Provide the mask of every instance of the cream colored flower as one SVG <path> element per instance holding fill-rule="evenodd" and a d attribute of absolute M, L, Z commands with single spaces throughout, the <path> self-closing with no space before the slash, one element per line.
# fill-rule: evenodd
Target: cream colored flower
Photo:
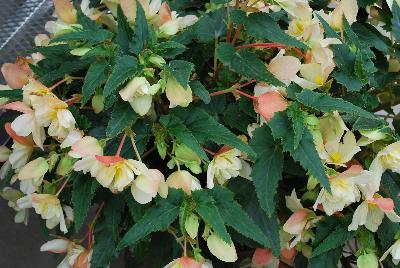
<path fill-rule="evenodd" d="M 341 211 L 347 206 L 360 200 L 361 196 L 360 186 L 365 186 L 372 182 L 373 174 L 368 171 L 364 171 L 361 166 L 354 165 L 344 172 L 330 178 L 331 193 L 324 189 L 321 190 L 314 205 L 314 209 L 315 211 L 320 203 L 324 210 L 327 215 L 331 215 L 337 211 Z"/>
<path fill-rule="evenodd" d="M 191 192 L 195 190 L 201 189 L 201 187 L 200 183 L 197 178 L 191 175 L 188 171 L 182 170 L 183 171 L 179 170 L 169 175 L 166 181 L 168 187 L 178 189 L 182 189 L 186 194 L 191 195 Z"/>
<path fill-rule="evenodd" d="M 65 257 L 62 261 L 57 267 L 61 268 L 90 268 L 90 263 L 91 255 L 86 249 L 79 245 L 69 240 L 65 239 L 55 239 L 50 241 L 49 241 L 42 245 L 40 249 L 41 253 L 45 251 L 58 254 L 67 253 Z"/>
<path fill-rule="evenodd" d="M 191 103 L 193 99 L 192 92 L 191 88 L 188 85 L 188 89 L 184 89 L 177 80 L 171 77 L 167 79 L 167 80 L 165 92 L 167 97 L 170 102 L 170 108 L 173 108 L 177 106 L 186 107 Z"/>
<path fill-rule="evenodd" d="M 67 233 L 68 231 L 65 223 L 64 214 L 60 201 L 57 196 L 53 195 L 45 194 L 38 194 L 34 193 L 18 199 L 17 204 L 21 209 L 25 208 L 29 208 L 33 207 L 37 214 L 41 215 L 42 219 L 46 220 L 46 228 L 53 229 L 56 225 L 60 225 L 60 229 L 63 233 Z"/>
<path fill-rule="evenodd" d="M 375 197 L 371 200 L 366 200 L 361 203 L 358 207 L 354 213 L 352 221 L 348 228 L 349 231 L 353 231 L 357 230 L 359 226 L 364 226 L 372 232 L 376 232 L 383 220 L 385 214 L 393 222 L 400 222 L 400 218 L 394 211 L 394 203 L 392 199 L 388 198 L 383 198 L 379 195 L 375 193 Z"/>
<path fill-rule="evenodd" d="M 192 25 L 198 20 L 197 16 L 193 15 L 187 15 L 183 17 L 179 17 L 179 14 L 176 12 L 171 10 L 168 4 L 165 2 L 163 2 L 158 13 L 159 17 L 157 21 L 159 28 L 159 35 L 162 37 L 168 37 L 176 34 L 180 30 Z"/>
<path fill-rule="evenodd" d="M 238 259 L 236 251 L 235 246 L 233 243 L 229 244 L 227 243 L 214 233 L 207 238 L 207 244 L 208 248 L 212 254 L 220 260 L 226 262 L 234 262 Z"/>
<path fill-rule="evenodd" d="M 26 225 L 28 224 L 29 214 L 29 213 L 28 209 L 22 209 L 18 207 L 17 202 L 18 199 L 24 196 L 24 193 L 15 189 L 9 187 L 5 187 L 1 193 L 0 191 L 0 196 L 6 200 L 8 201 L 8 206 L 16 211 L 16 214 L 14 218 L 14 222 L 17 223 L 23 223 Z"/>
<path fill-rule="evenodd" d="M 237 177 L 239 175 L 245 178 L 250 179 L 251 167 L 250 169 L 249 164 L 239 157 L 243 154 L 239 150 L 235 149 L 225 148 L 226 151 L 223 151 L 217 154 L 210 163 L 207 170 L 207 188 L 214 188 L 214 181 L 217 181 L 217 183 L 222 185 L 231 178 Z"/>
<path fill-rule="evenodd" d="M 151 107 L 152 101 L 152 95 L 156 94 L 160 88 L 160 84 L 156 84 L 151 86 L 145 77 L 136 77 L 130 81 L 119 93 L 121 97 L 124 101 L 128 101 L 135 112 L 142 116 L 148 113 Z"/>
<path fill-rule="evenodd" d="M 300 60 L 298 58 L 291 56 L 283 56 L 284 51 L 282 49 L 280 53 L 279 53 L 272 59 L 268 65 L 268 70 L 278 79 L 282 82 L 288 85 L 294 80 L 300 70 L 301 64 Z"/>
<path fill-rule="evenodd" d="M 336 7 L 329 15 L 328 23 L 329 23 L 331 27 L 337 31 L 339 31 L 343 30 L 343 17 L 345 17 L 347 21 L 348 21 L 350 25 L 354 23 L 356 19 L 358 12 L 358 7 L 357 0 L 342 0 Z"/>
<path fill-rule="evenodd" d="M 97 161 L 96 156 L 100 156 L 103 155 L 103 149 L 101 145 L 97 139 L 90 136 L 86 136 L 80 139 L 77 138 L 81 134 L 76 133 L 72 134 L 75 137 L 70 140 L 76 140 L 71 147 L 71 151 L 68 153 L 71 157 L 76 158 L 82 158 L 74 163 L 73 169 L 76 171 L 81 171 L 84 173 L 90 172 L 91 176 L 95 177 L 97 173 L 100 169 L 102 167 L 101 162 Z"/>
<path fill-rule="evenodd" d="M 39 186 L 42 182 L 44 175 L 48 172 L 49 168 L 49 164 L 48 164 L 47 160 L 42 157 L 40 157 L 33 160 L 31 161 L 21 168 L 21 169 L 18 174 L 18 179 L 22 181 L 27 180 L 28 180 L 32 181 L 35 186 Z"/>
<path fill-rule="evenodd" d="M 32 107 L 32 101 L 43 96 L 51 96 L 56 97 L 51 91 L 51 90 L 38 81 L 32 78 L 30 78 L 28 83 L 22 88 L 23 92 L 23 102 L 28 105 Z"/>
<path fill-rule="evenodd" d="M 203 268 L 207 268 L 210 266 L 205 265 L 200 262 L 199 262 L 194 259 L 185 256 L 178 259 L 173 260 L 171 263 L 167 264 L 164 268 Z"/>
<path fill-rule="evenodd" d="M 100 169 L 94 174 L 97 181 L 104 187 L 109 188 L 113 192 L 121 192 L 129 185 L 134 181 L 135 175 L 141 175 L 143 171 L 147 171 L 147 167 L 141 162 L 135 160 L 129 159 L 124 159 L 120 157 L 96 156 L 96 158 L 102 165 Z M 110 158 L 113 158 L 112 162 L 106 163 Z"/>
<path fill-rule="evenodd" d="M 164 175 L 160 171 L 156 169 L 146 169 L 139 170 L 141 174 L 137 176 L 131 186 L 131 192 L 134 198 L 138 203 L 143 204 L 149 203 L 155 196 L 159 193 L 161 197 L 166 198 L 168 193 L 168 187 L 165 181 Z"/>
<path fill-rule="evenodd" d="M 20 89 L 25 85 L 27 84 L 32 73 L 32 72 L 29 67 L 28 62 L 29 62 L 27 59 L 21 58 L 21 60 L 17 60 L 17 62 L 15 63 L 4 63 L 1 68 L 1 71 L 6 82 L 9 87 L 13 89 Z"/>

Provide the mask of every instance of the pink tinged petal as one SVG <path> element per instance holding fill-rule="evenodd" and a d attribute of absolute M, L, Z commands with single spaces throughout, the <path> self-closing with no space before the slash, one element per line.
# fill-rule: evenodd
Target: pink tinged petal
<path fill-rule="evenodd" d="M 271 61 L 268 67 L 269 71 L 276 76 L 279 80 L 283 81 L 287 81 L 290 82 L 296 75 L 299 71 L 300 69 L 301 63 L 298 58 L 291 56 L 279 56 L 271 60 Z"/>
<path fill-rule="evenodd" d="M 33 111 L 29 106 L 22 102 L 18 101 L 14 102 L 13 102 L 0 106 L 0 108 L 5 109 L 11 110 L 18 111 L 22 113 L 33 113 Z"/>
<path fill-rule="evenodd" d="M 49 164 L 47 162 L 45 158 L 41 157 L 38 158 L 33 160 L 27 164 L 22 168 L 18 174 L 18 178 L 21 180 L 34 180 L 43 177 L 47 172 L 49 168 Z"/>
<path fill-rule="evenodd" d="M 103 154 L 103 150 L 98 141 L 98 140 L 92 137 L 88 136 L 86 136 L 77 142 L 73 144 L 71 148 L 73 153 L 79 154 L 81 157 L 88 156 L 93 156 L 97 155 L 98 156 Z"/>
<path fill-rule="evenodd" d="M 31 147 L 33 146 L 33 142 L 28 138 L 22 137 L 16 134 L 14 130 L 12 128 L 10 123 L 6 123 L 5 126 L 5 130 L 8 135 L 16 142 L 22 145 L 29 146 L 27 147 Z"/>
<path fill-rule="evenodd" d="M 58 120 L 61 126 L 65 128 L 70 128 L 74 126 L 75 122 L 75 120 L 72 114 L 69 110 L 65 109 L 60 109 L 59 111 L 58 109 L 57 116 Z"/>
<path fill-rule="evenodd" d="M 372 200 L 368 202 L 375 204 L 381 209 L 386 212 L 391 211 L 393 211 L 395 206 L 393 200 L 390 198 L 375 198 Z"/>
<path fill-rule="evenodd" d="M 307 222 L 307 218 L 308 214 L 306 210 L 302 209 L 298 211 L 294 213 L 293 213 L 283 226 L 283 230 L 288 233 L 297 235 L 302 233 L 304 229 Z"/>
<path fill-rule="evenodd" d="M 294 248 L 289 248 L 291 249 L 285 248 L 281 251 L 281 260 L 286 263 L 292 266 L 293 266 L 294 260 L 297 254 L 297 250 Z"/>
<path fill-rule="evenodd" d="M 77 19 L 77 13 L 75 8 L 70 0 L 54 0 L 54 3 L 55 11 L 58 17 L 64 22 L 68 24 L 72 24 L 76 23 Z"/>
<path fill-rule="evenodd" d="M 201 268 L 202 266 L 203 265 L 199 262 L 198 262 L 195 260 L 188 257 L 182 257 L 177 260 L 177 261 L 182 267 L 183 268 Z"/>
<path fill-rule="evenodd" d="M 167 179 L 167 183 L 169 187 L 177 189 L 182 189 L 185 193 L 189 195 L 191 194 L 191 190 L 193 177 L 189 172 L 182 170 L 184 171 L 177 171 L 171 174 Z"/>
<path fill-rule="evenodd" d="M 120 162 L 124 160 L 125 159 L 119 156 L 99 156 L 95 155 L 96 159 L 101 163 L 105 165 L 112 165 Z"/>
<path fill-rule="evenodd" d="M 275 91 L 272 91 L 265 93 L 260 96 L 257 98 L 257 102 L 256 109 L 258 113 L 262 115 L 265 120 L 268 121 L 273 117 L 276 112 L 282 111 L 286 110 L 288 105 L 285 99 L 279 92 Z"/>
<path fill-rule="evenodd" d="M 273 259 L 273 255 L 271 250 L 264 249 L 260 248 L 257 248 L 254 253 L 252 259 L 252 263 L 253 265 L 263 267 L 272 264 Z"/>
<path fill-rule="evenodd" d="M 65 253 L 67 252 L 70 241 L 69 241 L 65 239 L 56 239 L 49 241 L 42 245 L 40 249 L 40 251 L 48 251 L 54 253 Z"/>
<path fill-rule="evenodd" d="M 148 174 L 139 175 L 136 179 L 135 182 L 136 187 L 140 189 L 142 191 L 149 194 L 156 194 L 160 185 L 160 182 L 165 179 L 164 178 L 163 174 L 159 171 L 155 169 L 151 169 L 153 170 L 149 170 Z"/>
<path fill-rule="evenodd" d="M 28 83 L 29 79 L 29 75 L 31 74 L 31 71 L 18 64 L 14 63 L 4 63 L 2 66 L 1 71 L 8 86 L 9 86 L 13 89 L 21 89 L 24 85 Z"/>
<path fill-rule="evenodd" d="M 27 136 L 32 133 L 33 126 L 34 122 L 34 119 L 32 114 L 23 114 L 14 119 L 14 120 L 11 124 L 11 128 L 20 136 L 26 137 Z"/>
<path fill-rule="evenodd" d="M 165 1 L 161 6 L 159 11 L 160 23 L 162 25 L 171 20 L 172 20 L 172 14 L 171 10 L 169 6 Z"/>
<path fill-rule="evenodd" d="M 126 17 L 128 22 L 134 22 L 136 18 L 136 12 L 137 6 L 136 8 L 137 3 L 136 0 L 121 0 L 120 2 L 121 8 L 123 12 Z"/>

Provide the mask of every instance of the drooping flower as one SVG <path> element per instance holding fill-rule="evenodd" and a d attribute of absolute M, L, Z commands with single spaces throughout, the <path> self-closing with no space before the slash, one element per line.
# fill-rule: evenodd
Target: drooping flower
<path fill-rule="evenodd" d="M 373 175 L 371 172 L 363 170 L 362 166 L 353 165 L 344 172 L 334 176 L 330 177 L 329 181 L 331 188 L 331 194 L 325 189 L 323 188 L 320 192 L 314 205 L 314 210 L 316 210 L 319 204 L 322 204 L 324 210 L 327 215 L 331 215 L 337 211 L 341 211 L 347 206 L 351 204 L 359 201 L 361 197 L 360 189 L 364 190 L 372 181 Z"/>
<path fill-rule="evenodd" d="M 226 183 L 230 179 L 239 176 L 239 175 L 245 178 L 250 179 L 251 170 L 250 166 L 247 162 L 240 158 L 242 154 L 239 150 L 230 148 L 224 146 L 214 157 L 210 163 L 207 170 L 207 188 L 214 188 L 214 181 L 217 181 L 217 183 L 222 185 Z"/>
<path fill-rule="evenodd" d="M 158 23 L 159 29 L 159 33 L 162 37 L 166 37 L 174 35 L 180 30 L 192 25 L 198 20 L 197 16 L 193 15 L 187 15 L 183 17 L 178 17 L 180 16 L 176 12 L 171 10 L 168 4 L 165 1 L 161 6 L 159 12 L 158 11 L 159 17 Z"/>
<path fill-rule="evenodd" d="M 226 262 L 234 262 L 238 259 L 234 243 L 229 244 L 223 240 L 217 235 L 214 233 L 207 238 L 207 244 L 208 248 L 212 254 L 220 260 Z"/>
<path fill-rule="evenodd" d="M 142 116 L 148 113 L 151 107 L 152 101 L 152 95 L 156 94 L 160 88 L 159 84 L 150 85 L 150 84 L 145 77 L 136 77 L 130 81 L 119 93 L 121 97 L 124 101 L 128 101 L 135 112 Z"/>
<path fill-rule="evenodd" d="M 40 249 L 41 252 L 47 251 L 53 253 L 60 254 L 67 253 L 65 257 L 57 267 L 74 268 L 89 268 L 90 266 L 91 255 L 86 249 L 79 245 L 69 240 L 65 239 L 55 239 L 50 241 L 49 241 L 42 245 Z"/>
<path fill-rule="evenodd" d="M 134 198 L 138 203 L 143 204 L 149 203 L 156 196 L 158 192 L 162 198 L 166 198 L 168 193 L 168 187 L 165 181 L 164 175 L 160 171 L 156 169 L 149 169 L 145 169 L 140 171 L 141 174 L 137 176 L 131 186 L 131 192 Z"/>
<path fill-rule="evenodd" d="M 32 74 L 32 72 L 29 67 L 28 62 L 28 60 L 23 58 L 18 58 L 16 63 L 4 63 L 1 68 L 1 71 L 6 82 L 9 87 L 13 89 L 20 89 L 25 85 L 28 83 L 30 75 Z"/>
<path fill-rule="evenodd" d="M 15 189 L 9 187 L 5 187 L 1 193 L 0 191 L 0 196 L 6 200 L 8 201 L 8 206 L 16 211 L 16 215 L 14 217 L 14 222 L 17 223 L 23 223 L 26 225 L 28 224 L 29 214 L 29 213 L 28 209 L 23 209 L 18 207 L 17 202 L 18 199 L 24 196 L 24 193 Z"/>
<path fill-rule="evenodd" d="M 51 96 L 56 97 L 51 91 L 50 89 L 38 81 L 32 78 L 30 78 L 28 83 L 22 88 L 23 92 L 23 102 L 28 105 L 32 107 L 32 102 L 34 102 L 34 100 L 43 96 Z"/>
<path fill-rule="evenodd" d="M 174 260 L 170 263 L 165 266 L 164 268 L 204 268 L 207 266 L 203 266 L 201 262 L 199 262 L 194 259 L 185 256 Z"/>
<path fill-rule="evenodd" d="M 91 176 L 94 178 L 102 166 L 100 162 L 95 157 L 103 155 L 103 149 L 99 142 L 96 138 L 90 136 L 86 136 L 80 139 L 80 134 L 75 132 L 71 134 L 75 137 L 71 137 L 71 141 L 76 140 L 72 145 L 69 154 L 71 157 L 81 159 L 74 163 L 73 169 L 76 171 L 81 171 L 85 174 L 90 171 Z"/>
<path fill-rule="evenodd" d="M 141 175 L 143 171 L 147 171 L 147 167 L 141 162 L 135 160 L 129 159 L 125 159 L 121 157 L 117 156 L 98 156 L 97 154 L 96 159 L 102 164 L 99 170 L 94 174 L 97 181 L 104 187 L 109 188 L 113 192 L 121 192 L 129 185 L 134 181 L 135 175 Z"/>
<path fill-rule="evenodd" d="M 174 78 L 171 77 L 167 79 L 165 92 L 167 97 L 170 102 L 170 108 L 173 108 L 177 106 L 186 107 L 191 103 L 193 99 L 192 92 L 191 88 L 188 86 L 185 90 L 178 81 Z"/>
<path fill-rule="evenodd" d="M 271 250 L 267 249 L 260 248 L 256 248 L 255 252 L 253 253 L 252 260 L 252 265 L 257 268 L 265 267 L 276 268 L 279 266 L 279 259 L 274 256 L 273 255 Z"/>
<path fill-rule="evenodd" d="M 41 215 L 42 219 L 46 220 L 46 227 L 52 230 L 55 226 L 60 225 L 60 229 L 63 233 L 67 233 L 68 231 L 65 223 L 64 214 L 60 201 L 57 196 L 48 194 L 40 194 L 35 193 L 23 197 L 17 200 L 17 203 L 20 208 L 29 208 L 33 207 L 37 214 Z"/>
<path fill-rule="evenodd" d="M 335 8 L 328 16 L 328 20 L 327 20 L 331 27 L 336 30 L 339 31 L 343 30 L 343 16 L 347 20 L 350 25 L 354 23 L 356 19 L 358 12 L 358 7 L 357 0 L 341 0 Z"/>
<path fill-rule="evenodd" d="M 166 181 L 168 187 L 178 189 L 182 189 L 186 194 L 191 195 L 192 190 L 197 190 L 202 188 L 199 181 L 187 171 L 183 170 L 178 170 L 169 175 Z"/>
<path fill-rule="evenodd" d="M 27 137 L 32 133 L 32 137 L 36 145 L 43 149 L 43 144 L 46 138 L 44 128 L 39 124 L 34 112 L 31 108 L 24 103 L 18 101 L 3 105 L 1 108 L 18 111 L 23 113 L 23 114 L 15 118 L 13 122 L 8 127 L 7 123 L 5 127 L 7 132 L 11 136 L 14 131 L 17 136 Z M 6 128 L 11 127 L 11 130 Z"/>
<path fill-rule="evenodd" d="M 49 168 L 49 165 L 45 158 L 41 157 L 40 157 L 31 161 L 21 168 L 21 169 L 18 174 L 18 179 L 22 181 L 26 180 L 30 180 L 34 182 L 35 185 L 40 185 L 42 182 L 44 175 L 48 172 Z"/>
<path fill-rule="evenodd" d="M 350 131 L 348 129 L 340 116 L 336 111 L 332 114 L 328 114 L 322 117 L 319 122 L 319 126 L 321 134 L 320 137 L 313 136 L 316 143 L 317 150 L 321 159 L 322 159 L 327 163 L 338 165 L 344 165 L 352 159 L 355 154 L 361 150 L 356 141 L 354 134 Z"/>
<path fill-rule="evenodd" d="M 272 119 L 275 113 L 278 112 L 286 110 L 288 106 L 286 99 L 277 91 L 272 90 L 272 91 L 267 92 L 257 97 L 256 110 L 263 118 L 267 122 Z"/>
<path fill-rule="evenodd" d="M 35 111 L 35 116 L 37 121 L 41 126 L 48 127 L 48 134 L 53 137 L 57 137 L 59 139 L 65 139 L 70 131 L 75 128 L 75 120 L 72 114 L 68 109 L 68 104 L 62 101 L 57 98 L 50 96 L 45 96 L 38 98 L 36 98 L 32 105 Z"/>
<path fill-rule="evenodd" d="M 351 231 L 357 230 L 359 226 L 364 226 L 372 232 L 376 232 L 381 223 L 385 215 L 393 222 L 400 222 L 400 218 L 394 211 L 394 203 L 392 199 L 388 198 L 384 198 L 377 194 L 375 194 L 373 199 L 363 201 L 358 207 L 354 213 L 352 223 L 349 225 L 348 230 Z"/>
<path fill-rule="evenodd" d="M 268 66 L 268 70 L 278 79 L 287 85 L 289 85 L 293 80 L 296 76 L 300 69 L 301 65 L 301 63 L 299 59 L 295 57 L 291 56 L 283 56 L 283 50 L 281 50 L 281 52 L 271 60 Z"/>
<path fill-rule="evenodd" d="M 73 4 L 70 0 L 54 0 L 54 4 L 55 12 L 58 18 L 62 21 L 68 24 L 73 24 L 77 22 L 77 12 Z"/>

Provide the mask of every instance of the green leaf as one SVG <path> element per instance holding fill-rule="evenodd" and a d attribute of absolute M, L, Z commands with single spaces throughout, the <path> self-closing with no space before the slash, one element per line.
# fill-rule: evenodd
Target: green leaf
<path fill-rule="evenodd" d="M 392 32 L 396 40 L 399 41 L 400 39 L 400 8 L 396 1 L 393 1 L 392 12 L 393 17 L 392 17 L 391 21 L 392 25 Z"/>
<path fill-rule="evenodd" d="M 281 139 L 284 151 L 289 152 L 293 159 L 301 164 L 302 167 L 310 172 L 313 176 L 317 178 L 323 187 L 329 191 L 330 191 L 330 184 L 323 165 L 316 150 L 314 141 L 308 129 L 305 128 L 302 138 L 297 148 L 294 150 L 294 138 L 295 134 L 292 128 L 292 125 L 284 112 L 278 112 L 274 116 L 268 124 L 272 130 L 272 134 L 275 140 Z"/>
<path fill-rule="evenodd" d="M 196 205 L 195 210 L 201 217 L 218 235 L 222 239 L 229 244 L 233 243 L 232 242 L 231 238 L 227 231 L 225 226 L 224 221 L 216 205 L 216 203 L 212 196 L 208 192 L 207 190 L 197 190 L 192 192 L 193 199 Z"/>
<path fill-rule="evenodd" d="M 108 267 L 112 259 L 116 255 L 116 251 L 115 249 L 117 244 L 119 227 L 120 227 L 122 216 L 124 212 L 125 204 L 121 198 L 112 195 L 105 202 L 104 211 L 99 219 L 96 223 L 94 231 L 94 241 L 92 258 L 91 263 L 91 267 L 98 268 L 104 268 Z"/>
<path fill-rule="evenodd" d="M 12 177 L 14 176 L 15 172 L 12 168 L 10 168 L 3 179 L 1 180 L 0 181 L 0 191 L 3 191 L 4 188 L 10 185 Z"/>
<path fill-rule="evenodd" d="M 181 119 L 189 130 L 190 130 L 201 145 L 208 140 L 210 140 L 220 145 L 228 145 L 241 151 L 247 153 L 250 157 L 255 157 L 255 153 L 249 145 L 245 143 L 212 117 L 205 111 L 201 109 L 197 108 L 191 109 L 185 108 L 187 109 L 174 109 L 173 114 Z"/>
<path fill-rule="evenodd" d="M 207 90 L 200 81 L 196 80 L 192 81 L 189 84 L 194 94 L 200 98 L 205 104 L 209 104 L 211 101 L 211 96 L 210 98 L 209 93 Z"/>
<path fill-rule="evenodd" d="M 335 71 L 332 75 L 336 80 L 337 82 L 346 87 L 349 92 L 354 92 L 359 91 L 362 89 L 363 85 L 363 83 L 356 77 L 345 72 Z"/>
<path fill-rule="evenodd" d="M 89 131 L 92 125 L 91 122 L 88 117 L 83 114 L 76 106 L 70 105 L 68 108 L 72 114 L 75 119 L 77 127 L 81 130 L 85 132 Z"/>
<path fill-rule="evenodd" d="M 294 104 L 290 105 L 287 111 L 287 114 L 292 123 L 292 124 L 294 131 L 294 149 L 296 149 L 300 143 L 301 140 L 305 129 L 305 119 L 306 115 L 304 111 L 303 112 L 297 103 L 292 103 Z"/>
<path fill-rule="evenodd" d="M 140 240 L 153 232 L 159 231 L 165 229 L 169 227 L 171 223 L 175 221 L 179 214 L 179 207 L 183 200 L 183 192 L 171 189 L 169 189 L 169 194 L 167 199 L 163 199 L 159 198 L 157 206 L 149 208 L 143 217 L 127 232 L 118 245 L 117 250 L 119 251 L 128 246 L 136 244 Z"/>
<path fill-rule="evenodd" d="M 133 197 L 131 193 L 130 189 L 126 190 L 125 190 L 122 195 L 128 207 L 130 213 L 135 223 L 136 222 L 137 222 L 143 217 L 146 206 L 143 205 L 138 203 Z"/>
<path fill-rule="evenodd" d="M 211 13 L 203 15 L 194 26 L 194 32 L 195 36 L 199 41 L 204 43 L 212 41 L 216 38 L 226 35 L 227 27 L 227 11 L 224 7 Z"/>
<path fill-rule="evenodd" d="M 88 65 L 92 63 L 93 59 L 91 58 L 78 59 L 71 61 L 65 61 L 57 68 L 43 75 L 40 79 L 43 83 L 49 83 L 49 84 L 54 81 L 64 78 L 66 74 L 71 75 L 72 75 L 76 72 L 80 71 L 87 68 Z"/>
<path fill-rule="evenodd" d="M 361 130 L 376 130 L 384 127 L 388 125 L 386 121 L 385 120 L 375 119 L 368 119 L 363 117 L 359 117 L 356 122 L 353 124 L 352 131 Z"/>
<path fill-rule="evenodd" d="M 23 91 L 20 89 L 14 89 L 12 90 L 0 90 L 0 97 L 3 97 L 11 99 L 22 99 L 22 95 Z"/>
<path fill-rule="evenodd" d="M 127 55 L 119 57 L 120 58 L 116 59 L 116 63 L 108 80 L 105 85 L 103 93 L 104 97 L 107 97 L 111 95 L 124 83 L 130 78 L 137 74 L 142 68 L 139 66 L 136 58 L 132 56 L 125 56 Z"/>
<path fill-rule="evenodd" d="M 80 6 L 78 6 L 77 9 L 77 23 L 81 25 L 82 25 L 83 29 L 88 30 L 95 30 L 100 29 L 100 25 L 98 24 L 83 13 Z"/>
<path fill-rule="evenodd" d="M 75 229 L 78 233 L 85 219 L 97 188 L 99 185 L 95 179 L 89 176 L 87 176 L 82 173 L 73 173 L 72 178 L 73 176 L 73 181 L 72 196 L 71 200 L 73 205 Z"/>
<path fill-rule="evenodd" d="M 136 54 L 139 54 L 145 47 L 147 43 L 149 34 L 149 28 L 144 10 L 140 2 L 141 1 L 136 1 L 136 13 L 135 26 L 133 39 L 133 43 L 131 46 L 131 51 Z"/>
<path fill-rule="evenodd" d="M 308 268 L 318 268 L 322 267 L 327 268 L 337 268 L 341 257 L 342 255 L 342 251 L 343 249 L 339 247 L 339 248 L 334 249 L 326 252 L 317 256 L 317 257 L 310 258 Z"/>
<path fill-rule="evenodd" d="M 234 10 L 230 13 L 232 20 L 235 24 L 243 24 L 248 34 L 258 39 L 267 40 L 272 42 L 276 42 L 290 46 L 294 46 L 301 49 L 307 49 L 307 46 L 293 37 L 285 33 L 281 28 L 271 16 L 270 14 L 264 13 L 263 12 L 251 13 L 248 17 L 244 11 Z"/>
<path fill-rule="evenodd" d="M 115 137 L 124 130 L 124 129 L 129 128 L 135 123 L 139 116 L 134 112 L 132 108 L 128 102 L 121 101 L 116 104 L 112 113 L 111 118 L 108 124 L 106 132 L 108 137 Z"/>
<path fill-rule="evenodd" d="M 163 42 L 155 44 L 152 50 L 153 52 L 162 57 L 165 58 L 171 59 L 184 52 L 187 48 L 187 47 L 180 43 L 173 41 L 165 41 L 167 42 Z"/>
<path fill-rule="evenodd" d="M 261 82 L 265 82 L 271 85 L 280 86 L 284 86 L 284 84 L 272 75 L 267 69 L 264 62 L 259 59 L 255 54 L 248 51 L 249 50 L 243 49 L 238 51 L 230 44 L 224 43 L 219 45 L 217 49 L 217 57 L 224 65 L 229 67 L 233 71 L 249 79 L 254 79 Z"/>
<path fill-rule="evenodd" d="M 179 60 L 173 60 L 169 62 L 169 65 L 164 65 L 164 69 L 179 82 L 181 86 L 185 89 L 188 87 L 190 76 L 194 68 L 194 64 L 191 63 L 187 61 Z"/>
<path fill-rule="evenodd" d="M 253 180 L 258 198 L 261 206 L 269 217 L 275 214 L 276 205 L 275 196 L 277 192 L 278 184 L 282 178 L 283 166 L 283 154 L 280 146 L 275 143 L 270 130 L 267 125 L 262 126 L 254 131 L 253 137 L 250 142 L 250 145 L 257 154 L 257 158 L 255 163 L 253 166 L 251 176 Z"/>
<path fill-rule="evenodd" d="M 133 32 L 122 10 L 120 5 L 118 5 L 117 13 L 118 31 L 116 37 L 116 41 L 120 46 L 125 53 L 129 53 L 129 46 L 131 39 L 132 41 Z"/>
<path fill-rule="evenodd" d="M 381 191 L 386 194 L 384 196 L 390 198 L 394 201 L 395 205 L 394 211 L 399 215 L 400 213 L 400 195 L 399 197 L 400 189 L 400 178 L 399 174 L 390 171 L 386 171 L 383 175 L 382 177 L 381 186 Z"/>
<path fill-rule="evenodd" d="M 108 77 L 108 70 L 109 64 L 105 61 L 97 61 L 92 64 L 89 68 L 85 77 L 84 83 L 82 88 L 82 92 L 83 96 L 82 105 L 86 104 L 97 88 L 98 88 L 105 82 Z"/>
<path fill-rule="evenodd" d="M 271 243 L 258 226 L 254 222 L 244 210 L 238 202 L 234 200 L 234 194 L 227 189 L 220 186 L 216 186 L 210 191 L 215 201 L 219 211 L 226 225 L 231 227 L 244 236 L 253 240 L 259 243 L 265 248 L 271 248 Z"/>
<path fill-rule="evenodd" d="M 165 115 L 160 118 L 160 123 L 167 129 L 168 133 L 176 138 L 191 149 L 201 158 L 208 161 L 208 158 L 197 139 L 193 134 L 178 117 L 171 114 L 169 115 Z"/>
<path fill-rule="evenodd" d="M 180 207 L 179 212 L 179 225 L 182 236 L 186 234 L 185 226 L 185 223 L 192 211 L 192 206 L 191 201 L 190 203 L 186 198 Z"/>
<path fill-rule="evenodd" d="M 324 112 L 328 112 L 337 111 L 346 113 L 357 116 L 371 119 L 375 119 L 375 117 L 372 113 L 368 112 L 353 104 L 342 99 L 338 98 L 334 98 L 327 94 L 314 92 L 309 90 L 303 90 L 301 93 L 297 94 L 297 100 L 304 105 L 317 110 Z"/>
<path fill-rule="evenodd" d="M 333 250 L 339 247 L 344 245 L 346 242 L 354 237 L 355 233 L 354 231 L 349 232 L 347 229 L 347 226 L 343 225 L 338 225 L 324 240 L 319 243 L 317 247 L 313 250 L 312 254 L 312 258 L 314 258 L 318 256 L 331 250 Z"/>

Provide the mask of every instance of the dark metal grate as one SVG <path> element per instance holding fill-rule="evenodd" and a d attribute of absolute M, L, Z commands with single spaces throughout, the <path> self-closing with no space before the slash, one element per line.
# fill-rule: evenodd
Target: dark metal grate
<path fill-rule="evenodd" d="M 34 43 L 33 39 L 36 34 L 45 32 L 44 27 L 46 22 L 52 19 L 53 8 L 52 5 L 53 0 L 0 0 L 0 66 L 5 62 L 14 62 L 17 55 L 21 55 L 26 50 L 30 49 Z M 0 77 L 0 83 L 4 82 L 2 77 Z"/>

